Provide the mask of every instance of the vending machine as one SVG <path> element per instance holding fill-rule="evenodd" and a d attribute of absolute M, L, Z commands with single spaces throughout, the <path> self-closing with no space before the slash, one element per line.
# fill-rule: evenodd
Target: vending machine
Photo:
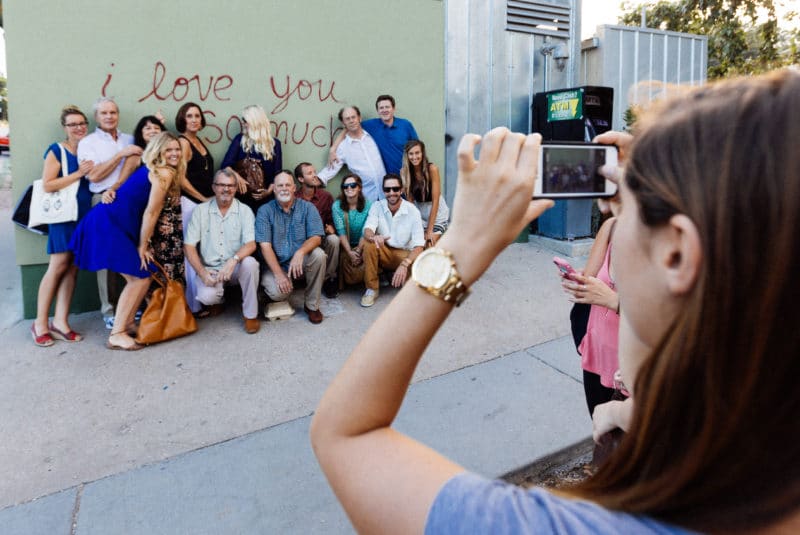
<path fill-rule="evenodd" d="M 534 97 L 532 108 L 531 132 L 540 133 L 545 141 L 590 141 L 597 135 L 612 129 L 613 97 L 613 89 L 609 87 L 583 86 L 537 93 Z M 568 240 L 590 236 L 592 232 L 591 224 L 593 200 L 557 200 L 555 206 L 538 218 L 538 233 L 549 238 Z"/>

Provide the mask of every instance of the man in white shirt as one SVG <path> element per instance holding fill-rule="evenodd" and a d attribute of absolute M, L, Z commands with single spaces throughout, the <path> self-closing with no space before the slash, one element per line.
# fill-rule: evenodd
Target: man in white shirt
<path fill-rule="evenodd" d="M 85 177 L 91 182 L 89 187 L 92 194 L 92 207 L 101 201 L 103 193 L 118 181 L 126 157 L 142 155 L 142 149 L 134 144 L 133 136 L 118 131 L 119 117 L 118 106 L 112 98 L 101 97 L 95 101 L 93 108 L 97 129 L 79 142 L 77 153 L 79 161 L 94 161 L 94 169 Z M 109 299 L 108 290 L 108 270 L 99 270 L 97 274 L 98 290 L 104 322 L 108 330 L 113 327 L 114 311 Z"/>
<path fill-rule="evenodd" d="M 361 300 L 361 306 L 368 307 L 373 305 L 379 291 L 379 280 L 378 275 L 379 267 L 395 270 L 391 282 L 394 287 L 400 287 L 406 282 L 412 263 L 423 250 L 425 241 L 420 213 L 414 205 L 401 197 L 402 186 L 400 177 L 395 174 L 387 174 L 383 179 L 383 191 L 386 198 L 372 204 L 364 228 L 365 244 L 363 254 L 365 269 L 365 282 L 366 290 Z"/>
<path fill-rule="evenodd" d="M 362 192 L 367 200 L 372 201 L 383 199 L 384 195 L 379 187 L 386 172 L 378 147 L 371 135 L 361 128 L 361 111 L 355 106 L 348 106 L 341 109 L 338 115 L 339 119 L 345 127 L 345 138 L 338 146 L 336 150 L 336 161 L 320 171 L 319 177 L 325 184 L 346 164 L 351 172 L 357 174 L 362 180 Z"/>

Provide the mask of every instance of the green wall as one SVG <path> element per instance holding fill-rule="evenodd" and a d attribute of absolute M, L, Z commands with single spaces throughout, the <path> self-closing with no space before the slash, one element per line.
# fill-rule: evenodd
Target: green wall
<path fill-rule="evenodd" d="M 320 168 L 324 164 L 331 139 L 340 127 L 336 116 L 343 103 L 358 104 L 365 119 L 376 116 L 373 103 L 377 94 L 390 93 L 397 99 L 397 115 L 412 120 L 433 161 L 444 162 L 444 9 L 442 0 L 347 0 L 331 1 L 265 0 L 260 2 L 239 0 L 141 0 L 135 1 L 75 0 L 69 3 L 40 0 L 7 0 L 3 2 L 6 38 L 15 197 L 41 173 L 43 151 L 48 144 L 64 135 L 57 118 L 64 104 L 77 104 L 91 117 L 92 102 L 102 94 L 114 97 L 120 106 L 122 131 L 131 132 L 140 117 L 162 109 L 169 129 L 174 129 L 174 116 L 181 104 L 192 100 L 202 106 L 209 126 L 201 133 L 219 166 L 230 139 L 239 132 L 238 118 L 244 105 L 260 104 L 268 111 L 277 137 L 283 144 L 283 166 L 291 168 L 300 161 L 310 161 Z M 45 239 L 16 229 L 16 262 L 23 267 L 46 263 Z M 33 270 L 23 269 L 23 287 L 26 318 L 32 315 L 38 281 Z M 82 284 L 78 291 L 95 291 Z"/>

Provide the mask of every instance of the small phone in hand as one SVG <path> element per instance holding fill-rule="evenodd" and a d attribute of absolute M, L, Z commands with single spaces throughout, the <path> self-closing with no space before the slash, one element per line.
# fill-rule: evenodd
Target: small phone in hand
<path fill-rule="evenodd" d="M 591 143 L 545 142 L 541 146 L 536 180 L 533 197 L 550 199 L 593 198 L 604 198 L 613 197 L 617 192 L 617 185 L 599 173 L 599 168 L 604 165 L 614 166 L 618 165 L 618 150 L 616 146 Z"/>
<path fill-rule="evenodd" d="M 554 264 L 556 265 L 566 279 L 567 278 L 572 279 L 572 275 L 576 274 L 577 272 L 567 261 L 559 257 L 554 257 L 553 260 Z"/>

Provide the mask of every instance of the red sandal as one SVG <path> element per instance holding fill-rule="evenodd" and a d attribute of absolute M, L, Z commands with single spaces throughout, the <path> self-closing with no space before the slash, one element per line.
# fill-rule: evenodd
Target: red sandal
<path fill-rule="evenodd" d="M 30 331 L 34 342 L 36 346 L 43 347 L 49 347 L 54 345 L 54 340 L 49 331 L 38 336 L 36 332 L 35 324 L 32 324 Z"/>
<path fill-rule="evenodd" d="M 78 342 L 83 340 L 83 336 L 81 334 L 71 330 L 64 332 L 55 327 L 52 323 L 49 326 L 50 333 L 54 339 L 63 341 L 72 342 Z"/>

